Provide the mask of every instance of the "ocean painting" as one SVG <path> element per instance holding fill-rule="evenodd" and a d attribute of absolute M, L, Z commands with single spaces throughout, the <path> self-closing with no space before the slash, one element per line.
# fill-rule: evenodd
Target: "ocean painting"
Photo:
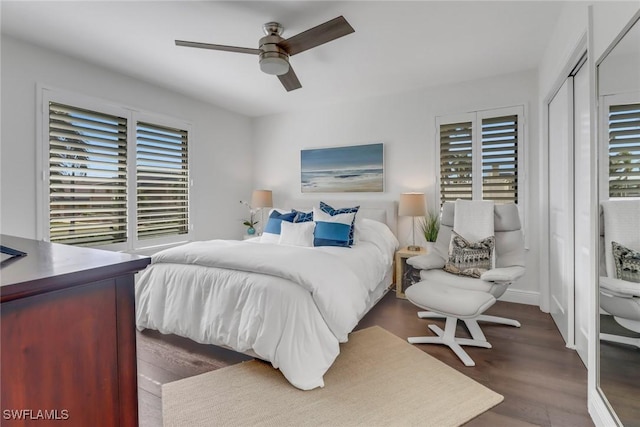
<path fill-rule="evenodd" d="M 384 192 L 383 149 L 383 143 L 330 148 L 301 150 L 301 189 L 303 193 L 326 192 Z"/>

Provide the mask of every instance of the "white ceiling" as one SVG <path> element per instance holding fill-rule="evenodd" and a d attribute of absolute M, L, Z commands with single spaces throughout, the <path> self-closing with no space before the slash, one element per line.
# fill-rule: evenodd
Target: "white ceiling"
<path fill-rule="evenodd" d="M 388 1 L 369 2 L 359 1 L 200 2 L 188 1 L 3 1 L 1 3 L 2 33 L 57 50 L 249 116 L 257 116 L 417 89 L 536 68 L 550 37 L 563 1 L 412 1 L 408 2 Z M 284 25 L 286 38 L 340 15 L 344 16 L 355 29 L 355 33 L 292 57 L 290 62 L 304 87 L 287 93 L 276 77 L 263 74 L 254 55 L 176 47 L 173 39 L 179 39 L 256 48 L 265 22 L 276 21 Z"/>

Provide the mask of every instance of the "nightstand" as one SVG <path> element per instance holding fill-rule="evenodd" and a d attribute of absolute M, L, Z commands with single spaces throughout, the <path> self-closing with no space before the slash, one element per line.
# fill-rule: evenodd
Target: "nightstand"
<path fill-rule="evenodd" d="M 419 277 L 419 270 L 418 270 L 407 264 L 406 260 L 414 256 L 425 254 L 427 253 L 426 249 L 421 247 L 419 251 L 409 251 L 406 247 L 398 250 L 395 255 L 395 274 L 396 296 L 400 298 L 405 298 L 404 291 L 410 286 L 420 280 Z"/>

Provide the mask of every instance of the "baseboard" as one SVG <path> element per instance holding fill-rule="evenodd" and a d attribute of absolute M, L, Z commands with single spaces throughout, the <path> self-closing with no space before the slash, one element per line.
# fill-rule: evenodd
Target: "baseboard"
<path fill-rule="evenodd" d="M 499 300 L 502 301 L 531 305 L 539 306 L 540 295 L 539 292 L 529 291 L 514 289 L 507 289 L 505 293 L 501 296 Z"/>
<path fill-rule="evenodd" d="M 612 427 L 620 425 L 614 418 L 609 411 L 607 405 L 601 397 L 597 392 L 590 393 L 588 404 L 588 411 L 596 427 Z"/>

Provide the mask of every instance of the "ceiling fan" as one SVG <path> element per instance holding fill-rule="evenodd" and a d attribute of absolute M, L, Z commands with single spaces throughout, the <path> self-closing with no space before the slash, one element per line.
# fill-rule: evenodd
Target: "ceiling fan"
<path fill-rule="evenodd" d="M 259 55 L 260 69 L 267 74 L 276 75 L 287 91 L 291 91 L 302 87 L 294 71 L 289 62 L 289 57 L 326 43 L 349 34 L 355 31 L 342 15 L 287 39 L 280 37 L 284 29 L 282 25 L 276 22 L 270 22 L 263 25 L 263 29 L 266 35 L 260 39 L 258 49 L 213 44 L 180 40 L 174 40 L 177 46 L 198 48 Z"/>

